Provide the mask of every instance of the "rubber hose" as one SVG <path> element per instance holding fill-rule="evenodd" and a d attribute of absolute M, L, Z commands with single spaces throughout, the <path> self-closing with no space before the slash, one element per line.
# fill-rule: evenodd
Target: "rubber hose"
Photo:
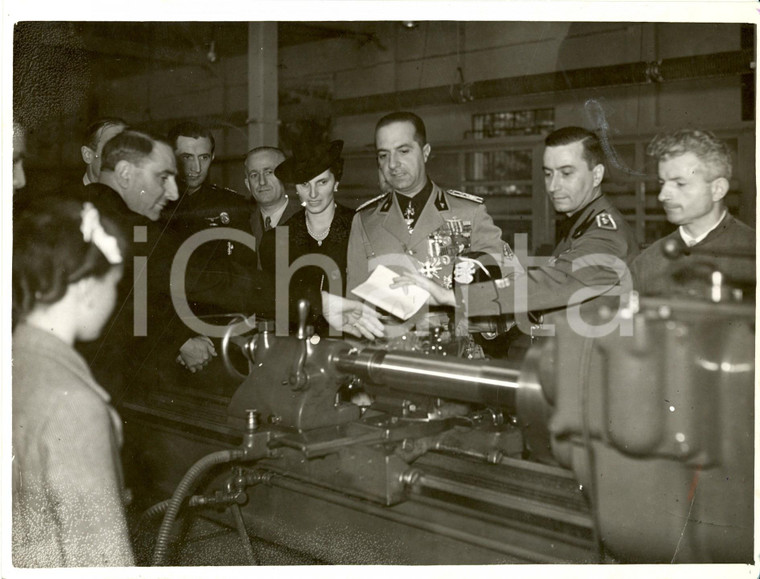
<path fill-rule="evenodd" d="M 170 499 L 166 499 L 162 501 L 153 505 L 145 511 L 144 511 L 139 520 L 138 524 L 138 528 L 140 528 L 147 522 L 155 516 L 160 513 L 165 512 L 169 505 Z"/>
<path fill-rule="evenodd" d="M 158 532 L 152 562 L 152 566 L 160 566 L 164 565 L 168 547 L 170 533 L 184 499 L 191 490 L 196 482 L 204 472 L 216 465 L 232 461 L 243 457 L 245 453 L 241 450 L 224 450 L 212 453 L 198 460 L 186 473 L 169 501 L 164 518 Z"/>
<path fill-rule="evenodd" d="M 253 550 L 242 515 L 240 507 L 237 503 L 233 503 L 230 507 L 235 524 L 248 560 L 251 565 L 258 565 L 259 563 L 257 558 Z"/>

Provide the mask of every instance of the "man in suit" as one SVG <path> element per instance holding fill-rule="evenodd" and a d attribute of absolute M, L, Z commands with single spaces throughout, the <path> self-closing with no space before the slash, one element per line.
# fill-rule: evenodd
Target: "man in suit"
<path fill-rule="evenodd" d="M 265 146 L 255 148 L 249 151 L 245 160 L 245 182 L 255 204 L 250 216 L 250 227 L 258 249 L 264 232 L 284 223 L 294 214 L 300 210 L 300 204 L 295 196 L 291 198 L 285 193 L 285 186 L 275 175 L 274 171 L 285 159 L 284 153 L 278 148 Z"/>

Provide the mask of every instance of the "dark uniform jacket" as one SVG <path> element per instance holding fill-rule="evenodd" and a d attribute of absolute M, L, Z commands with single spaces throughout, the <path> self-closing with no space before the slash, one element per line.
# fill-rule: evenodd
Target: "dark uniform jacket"
<path fill-rule="evenodd" d="M 176 243 L 180 244 L 199 231 L 223 228 L 232 228 L 250 234 L 249 223 L 253 204 L 230 189 L 204 182 L 199 190 L 191 194 L 185 193 L 175 202 L 167 206 L 160 217 L 166 223 Z M 195 249 L 191 258 L 190 269 L 218 269 L 221 263 L 233 262 L 242 269 L 256 269 L 258 262 L 253 238 L 249 241 L 251 246 L 230 239 L 223 238 L 205 243 Z"/>
<path fill-rule="evenodd" d="M 463 305 L 467 316 L 485 316 L 507 314 L 518 312 L 556 309 L 583 302 L 593 297 L 604 294 L 615 288 L 630 289 L 630 277 L 627 266 L 638 253 L 638 245 L 632 230 L 623 217 L 605 197 L 601 196 L 590 203 L 573 216 L 572 225 L 556 246 L 547 263 L 538 267 L 528 267 L 527 271 L 510 278 L 456 287 L 457 303 Z M 523 288 L 527 297 L 527 304 L 521 299 L 515 300 L 523 290 L 515 288 Z"/>
<path fill-rule="evenodd" d="M 453 248 L 455 255 L 483 253 L 491 255 L 499 266 L 505 262 L 505 254 L 512 254 L 501 238 L 501 231 L 489 215 L 480 197 L 452 190 L 443 190 L 433 182 L 431 193 L 411 233 L 408 228 L 395 194 L 389 193 L 382 195 L 359 207 L 353 220 L 348 248 L 348 270 L 347 295 L 354 288 L 365 281 L 378 265 L 382 264 L 400 273 L 404 271 L 416 271 L 445 287 L 451 287 L 454 264 L 451 254 Z M 460 244 L 456 249 L 451 247 L 452 240 L 451 229 L 459 231 L 467 240 L 466 247 Z"/>
<path fill-rule="evenodd" d="M 634 289 L 644 295 L 700 294 L 704 297 L 704 290 L 708 287 L 710 273 L 715 270 L 722 271 L 731 285 L 749 289 L 752 294 L 756 281 L 756 264 L 755 255 L 756 231 L 727 213 L 720 224 L 701 241 L 688 250 L 678 230 L 655 242 L 641 253 L 633 262 L 632 269 Z M 676 253 L 671 257 L 666 256 L 664 248 L 669 241 Z M 745 257 L 709 254 L 710 251 L 719 254 L 723 252 L 746 253 Z"/>
<path fill-rule="evenodd" d="M 188 236 L 196 232 L 209 227 L 226 226 L 244 230 L 248 230 L 248 222 L 252 207 L 251 203 L 232 189 L 224 188 L 206 181 L 202 184 L 201 188 L 191 194 L 186 192 L 175 202 L 167 206 L 162 214 L 162 218 L 170 222 L 175 230 Z"/>

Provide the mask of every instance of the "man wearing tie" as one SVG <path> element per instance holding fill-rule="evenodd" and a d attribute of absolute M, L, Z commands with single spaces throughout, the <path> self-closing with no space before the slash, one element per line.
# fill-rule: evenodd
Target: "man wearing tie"
<path fill-rule="evenodd" d="M 259 247 L 263 233 L 285 222 L 301 208 L 296 198 L 290 198 L 285 193 L 285 188 L 283 184 L 274 174 L 276 167 L 285 160 L 285 155 L 281 150 L 273 147 L 257 147 L 248 152 L 245 162 L 246 176 L 245 183 L 255 203 L 250 220 L 251 231 L 256 240 L 256 247 Z"/>

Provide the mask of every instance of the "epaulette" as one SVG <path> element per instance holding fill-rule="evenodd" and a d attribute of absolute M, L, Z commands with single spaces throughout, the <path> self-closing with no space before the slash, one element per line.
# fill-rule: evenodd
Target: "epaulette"
<path fill-rule="evenodd" d="M 231 194 L 238 195 L 239 195 L 238 192 L 230 188 L 220 186 L 220 185 L 215 184 L 211 184 L 209 189 L 216 191 L 220 191 Z"/>
<path fill-rule="evenodd" d="M 367 201 L 356 208 L 356 213 L 370 206 L 386 197 L 390 193 L 383 193 Z"/>
<path fill-rule="evenodd" d="M 464 199 L 478 203 L 482 204 L 484 202 L 483 198 L 475 195 L 450 189 L 446 190 L 446 192 L 451 195 L 455 197 Z"/>

